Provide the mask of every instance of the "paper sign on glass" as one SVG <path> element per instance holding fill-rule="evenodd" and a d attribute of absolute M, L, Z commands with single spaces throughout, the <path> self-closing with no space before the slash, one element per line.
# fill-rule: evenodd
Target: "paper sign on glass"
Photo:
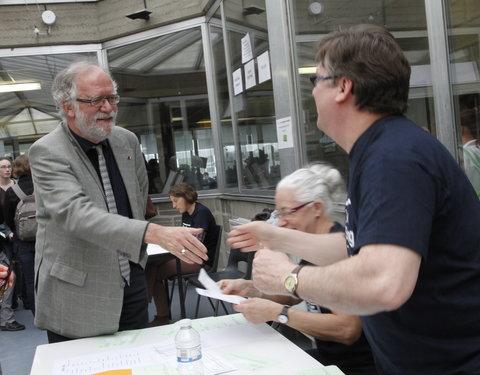
<path fill-rule="evenodd" d="M 258 75 L 258 83 L 261 83 L 271 79 L 270 65 L 269 54 L 269 53 L 270 52 L 266 51 L 257 57 Z"/>
<path fill-rule="evenodd" d="M 255 65 L 254 60 L 250 61 L 244 65 L 245 75 L 245 88 L 248 89 L 254 86 L 255 86 L 256 82 L 255 69 Z"/>
<path fill-rule="evenodd" d="M 232 74 L 234 90 L 234 95 L 237 95 L 243 92 L 242 72 L 242 69 L 240 68 L 236 70 L 232 73 Z"/>

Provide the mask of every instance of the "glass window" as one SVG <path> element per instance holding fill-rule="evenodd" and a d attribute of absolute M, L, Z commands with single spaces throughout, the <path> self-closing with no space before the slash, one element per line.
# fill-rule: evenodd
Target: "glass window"
<path fill-rule="evenodd" d="M 478 5 L 478 1 L 472 0 L 467 0 L 460 3 L 453 1 L 447 1 L 449 48 L 453 91 L 454 95 L 454 107 L 456 112 L 458 137 L 461 161 L 467 175 L 480 197 L 480 80 L 479 73 L 480 51 L 480 23 Z"/>
<path fill-rule="evenodd" d="M 200 27 L 196 27 L 114 48 L 108 49 L 107 53 L 109 67 L 118 85 L 121 98 L 119 105 L 118 125 L 123 126 L 134 132 L 140 139 L 149 177 L 151 194 L 167 193 L 173 184 L 181 182 L 189 182 L 198 190 L 213 189 L 217 188 L 217 173 L 208 101 L 202 39 Z"/>
<path fill-rule="evenodd" d="M 56 127 L 60 120 L 51 95 L 51 84 L 56 74 L 75 61 L 88 59 L 97 62 L 97 52 L 86 52 L 84 53 L 72 53 L 41 55 L 6 57 L 0 57 L 0 83 L 4 92 L 0 92 L 0 154 L 13 158 L 28 151 L 28 149 L 33 142 Z M 20 88 L 15 85 L 22 83 L 32 84 L 32 86 Z"/>
<path fill-rule="evenodd" d="M 260 81 L 258 66 L 258 58 L 269 50 L 266 24 L 265 1 L 256 1 L 254 5 L 246 6 L 244 2 L 229 0 L 224 2 L 226 19 L 230 61 L 232 69 L 232 78 L 234 94 L 233 102 L 236 116 L 236 132 L 238 139 L 241 162 L 241 187 L 249 189 L 273 190 L 280 178 L 278 149 L 275 114 L 271 79 Z M 224 148 L 227 155 L 232 156 L 235 149 L 233 144 L 226 144 L 234 138 L 226 135 Z M 231 109 L 227 108 L 224 113 L 224 119 L 231 118 Z M 233 157 L 226 158 L 227 165 L 233 165 Z"/>
<path fill-rule="evenodd" d="M 338 0 L 334 2 L 320 2 L 308 0 L 296 0 L 291 2 L 294 16 L 295 45 L 301 108 L 301 118 L 303 126 L 307 162 L 325 161 L 333 165 L 340 170 L 343 176 L 347 176 L 348 162 L 346 153 L 337 146 L 334 141 L 316 128 L 317 116 L 315 106 L 311 93 L 312 88 L 308 78 L 316 70 L 315 57 L 315 44 L 322 36 L 343 26 L 347 27 L 354 24 L 365 23 L 371 23 L 386 26 L 397 39 L 405 53 L 412 67 L 411 87 L 409 97 L 409 108 L 406 116 L 435 135 L 435 121 L 432 95 L 431 90 L 431 80 L 428 39 L 427 38 L 425 9 L 423 3 L 410 0 L 397 0 L 377 2 L 369 2 L 367 6 L 358 6 L 352 7 L 352 0 Z"/>

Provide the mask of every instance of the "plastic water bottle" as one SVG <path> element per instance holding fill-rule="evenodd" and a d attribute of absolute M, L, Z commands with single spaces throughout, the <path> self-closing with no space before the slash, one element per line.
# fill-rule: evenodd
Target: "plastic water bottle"
<path fill-rule="evenodd" d="M 194 328 L 192 328 L 190 319 L 184 319 L 179 322 L 180 328 L 175 337 L 175 342 L 177 354 L 177 371 L 179 375 L 204 375 L 202 359 L 200 335 Z"/>

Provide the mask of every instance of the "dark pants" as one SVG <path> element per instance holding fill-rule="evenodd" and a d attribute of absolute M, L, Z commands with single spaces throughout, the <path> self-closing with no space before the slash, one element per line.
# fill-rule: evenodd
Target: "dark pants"
<path fill-rule="evenodd" d="M 24 299 L 25 304 L 25 299 L 31 310 L 34 315 L 35 313 L 34 288 L 34 272 L 35 250 L 35 242 L 30 242 L 22 241 L 17 239 L 15 242 L 17 258 L 21 265 L 23 273 L 24 288 L 25 292 Z"/>
<path fill-rule="evenodd" d="M 130 262 L 130 285 L 125 285 L 124 290 L 124 296 L 122 309 L 119 324 L 119 331 L 139 329 L 146 328 L 148 325 L 148 306 L 146 282 L 144 269 L 140 265 Z M 72 340 L 72 339 L 47 330 L 48 339 L 49 343 L 59 342 Z"/>

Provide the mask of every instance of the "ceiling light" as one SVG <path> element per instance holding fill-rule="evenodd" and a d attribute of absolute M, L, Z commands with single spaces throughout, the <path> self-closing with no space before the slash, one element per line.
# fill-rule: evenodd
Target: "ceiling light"
<path fill-rule="evenodd" d="M 316 66 L 312 66 L 308 67 L 308 66 L 306 67 L 301 67 L 298 69 L 298 73 L 301 74 L 315 74 L 316 72 L 317 67 Z"/>
<path fill-rule="evenodd" d="M 0 93 L 13 92 L 25 91 L 40 90 L 42 85 L 38 82 L 11 82 L 9 83 L 0 83 Z"/>

